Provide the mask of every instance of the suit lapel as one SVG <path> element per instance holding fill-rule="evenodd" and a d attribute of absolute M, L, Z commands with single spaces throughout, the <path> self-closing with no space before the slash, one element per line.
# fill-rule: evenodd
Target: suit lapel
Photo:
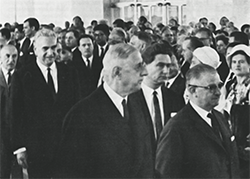
<path fill-rule="evenodd" d="M 129 106 L 131 119 L 130 119 L 134 143 L 133 145 L 134 147 L 134 162 L 133 171 L 135 175 L 137 174 L 142 164 L 143 163 L 145 150 L 149 150 L 147 149 L 152 147 L 155 142 L 155 140 L 152 141 L 152 136 L 154 140 L 154 132 L 152 122 L 150 115 L 142 90 L 141 89 L 138 93 L 139 100 L 133 100 L 129 97 Z M 145 117 L 145 113 L 142 111 L 145 111 L 147 115 Z M 145 106 L 147 109 L 143 108 L 141 107 Z M 148 142 L 152 142 L 152 145 L 151 143 L 149 144 Z M 152 155 L 153 157 L 153 154 L 149 154 Z"/>
<path fill-rule="evenodd" d="M 211 127 L 206 123 L 192 107 L 189 103 L 187 107 L 190 108 L 189 113 L 190 118 L 194 120 L 195 124 L 195 127 L 203 134 L 207 137 L 211 139 L 212 140 L 224 150 L 226 151 L 224 146 L 223 146 L 222 142 L 216 135 L 213 131 Z"/>
<path fill-rule="evenodd" d="M 0 85 L 4 87 L 4 88 L 8 88 L 8 86 L 6 82 L 5 77 L 3 73 L 2 69 L 0 69 Z"/>
<path fill-rule="evenodd" d="M 220 132 L 222 136 L 225 148 L 226 148 L 230 155 L 233 151 L 230 149 L 232 149 L 231 145 L 232 141 L 231 143 L 231 137 L 230 130 L 228 129 L 223 121 L 224 119 L 223 120 L 222 116 L 215 112 L 212 113 L 215 115 L 216 119 L 218 122 L 220 128 Z"/>
<path fill-rule="evenodd" d="M 163 100 L 164 117 L 164 125 L 166 125 L 166 124 L 170 118 L 171 108 L 170 103 L 170 99 L 168 91 L 166 90 L 164 86 L 161 87 Z"/>
<path fill-rule="evenodd" d="M 41 94 L 45 94 L 46 97 L 46 99 L 49 95 L 52 100 L 53 98 L 53 96 L 51 92 L 43 75 L 40 69 L 37 64 L 38 63 L 34 63 L 34 67 L 31 72 L 32 73 L 31 76 L 33 79 L 33 83 L 31 83 L 37 86 L 38 87 L 39 85 L 40 89 L 38 90 L 43 91 L 47 92 L 45 93 L 44 92 Z M 27 89 L 31 89 L 33 88 L 29 88 Z"/>
<path fill-rule="evenodd" d="M 110 129 L 109 131 L 120 138 L 122 140 L 131 147 L 131 130 L 128 124 L 124 119 L 117 108 L 116 107 L 103 88 L 103 86 L 101 86 L 96 92 L 100 93 L 99 94 L 97 101 L 97 103 L 100 103 L 100 105 L 98 105 L 99 109 L 98 116 L 99 114 L 100 122 L 101 122 Z"/>

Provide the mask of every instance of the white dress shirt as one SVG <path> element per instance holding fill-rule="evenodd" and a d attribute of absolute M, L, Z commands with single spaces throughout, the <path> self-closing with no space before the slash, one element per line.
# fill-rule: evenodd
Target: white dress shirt
<path fill-rule="evenodd" d="M 171 86 L 174 82 L 178 76 L 179 74 L 180 76 L 180 71 L 176 76 L 172 78 L 165 81 L 165 85 L 167 84 L 169 85 L 165 87 L 169 88 L 171 87 Z"/>
<path fill-rule="evenodd" d="M 49 67 L 50 69 L 50 71 L 53 81 L 56 94 L 58 91 L 58 81 L 57 74 L 57 70 L 55 62 Z M 47 77 L 48 71 L 48 67 L 44 65 L 38 60 L 36 61 L 38 66 L 42 73 L 47 84 L 48 80 Z"/>
<path fill-rule="evenodd" d="M 9 77 L 8 70 L 4 69 L 6 68 L 1 67 L 3 74 L 7 85 L 8 83 L 8 79 Z M 13 75 L 14 71 L 15 70 L 11 70 L 11 77 Z"/>
<path fill-rule="evenodd" d="M 87 67 L 88 67 L 88 66 L 87 58 L 82 55 L 83 62 L 84 62 Z M 92 56 L 88 58 L 88 59 L 90 62 L 90 67 L 92 67 L 93 59 L 93 54 Z"/>
<path fill-rule="evenodd" d="M 98 52 L 99 54 L 97 55 L 101 56 L 102 51 L 101 48 L 103 48 L 103 52 L 105 52 L 107 46 L 107 42 L 104 46 L 97 45 L 98 47 Z"/>
<path fill-rule="evenodd" d="M 209 112 L 201 108 L 195 104 L 190 100 L 190 102 L 189 100 L 190 104 L 199 115 L 211 128 L 212 126 L 211 119 L 208 117 L 207 116 L 210 112 L 211 114 L 211 111 Z"/>
<path fill-rule="evenodd" d="M 124 98 L 122 97 L 118 94 L 111 88 L 110 88 L 106 82 L 105 81 L 103 87 L 106 92 L 107 93 L 109 97 L 112 101 L 122 116 L 124 117 L 124 112 L 122 104 L 123 99 L 125 99 L 127 102 L 127 96 Z"/>
<path fill-rule="evenodd" d="M 155 90 L 149 87 L 143 83 L 142 83 L 141 87 L 147 104 L 147 106 L 149 110 L 151 117 L 154 129 L 155 137 L 157 136 L 156 132 L 155 119 L 155 110 L 153 102 L 153 92 L 155 91 L 157 92 L 157 96 L 159 103 L 161 114 L 162 124 L 164 127 L 164 113 L 163 102 L 163 98 L 162 94 L 161 87 L 160 87 Z"/>

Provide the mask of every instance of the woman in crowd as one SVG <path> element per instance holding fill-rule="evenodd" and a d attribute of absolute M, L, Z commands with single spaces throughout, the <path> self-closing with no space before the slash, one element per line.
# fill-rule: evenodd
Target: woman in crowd
<path fill-rule="evenodd" d="M 244 149 L 249 146 L 249 142 L 247 142 L 247 136 L 250 132 L 249 124 L 250 116 L 250 100 L 249 102 L 250 96 L 250 47 L 245 45 L 241 44 L 240 45 L 236 45 L 228 56 L 228 59 L 230 63 L 230 67 L 236 77 L 227 84 L 226 89 L 225 95 L 226 99 L 226 106 L 225 108 L 229 113 L 231 117 L 231 124 L 232 130 L 236 140 L 238 147 L 238 152 L 240 161 L 241 177 L 245 178 L 249 178 L 249 153 Z"/>

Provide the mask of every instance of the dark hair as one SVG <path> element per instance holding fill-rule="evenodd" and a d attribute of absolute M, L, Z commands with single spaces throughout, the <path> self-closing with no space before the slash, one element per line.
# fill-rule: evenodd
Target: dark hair
<path fill-rule="evenodd" d="M 80 16 L 75 16 L 73 19 L 73 21 L 76 19 L 80 20 L 81 22 L 82 20 Z"/>
<path fill-rule="evenodd" d="M 245 24 L 241 26 L 241 32 L 245 32 L 243 31 L 247 28 L 250 28 L 250 25 L 249 24 Z"/>
<path fill-rule="evenodd" d="M 189 50 L 193 51 L 198 48 L 200 47 L 204 47 L 204 45 L 199 39 L 199 38 L 192 36 L 188 37 L 187 38 L 186 36 L 185 41 L 188 40 L 189 40 L 189 45 L 191 49 Z"/>
<path fill-rule="evenodd" d="M 66 34 L 70 32 L 72 32 L 74 35 L 76 39 L 78 39 L 80 35 L 78 31 L 74 29 L 71 29 L 67 31 Z"/>
<path fill-rule="evenodd" d="M 20 32 L 23 32 L 23 24 L 19 24 L 14 28 L 16 29 Z"/>
<path fill-rule="evenodd" d="M 230 36 L 230 37 L 234 37 L 234 42 L 238 42 L 242 44 L 244 44 L 248 46 L 249 46 L 249 42 L 247 34 L 244 33 L 239 31 L 235 31 L 231 33 Z"/>
<path fill-rule="evenodd" d="M 167 46 L 166 44 L 162 43 L 156 43 L 152 45 L 145 49 L 145 51 L 143 51 L 142 55 L 143 61 L 147 64 L 149 64 L 155 60 L 155 56 L 159 54 L 166 54 L 170 56 L 170 58 L 173 54 L 172 49 Z"/>
<path fill-rule="evenodd" d="M 162 23 L 157 23 L 156 26 L 157 27 L 161 30 L 165 27 Z"/>
<path fill-rule="evenodd" d="M 2 36 L 6 38 L 6 40 L 9 40 L 11 36 L 10 31 L 10 30 L 6 28 L 2 28 L 1 30 L 0 28 L 0 32 Z"/>
<path fill-rule="evenodd" d="M 109 28 L 109 26 L 105 24 L 97 24 L 99 25 L 95 26 L 93 30 L 96 31 L 98 30 L 101 31 L 108 37 L 110 33 Z"/>
<path fill-rule="evenodd" d="M 35 30 L 38 31 L 40 27 L 38 20 L 35 18 L 29 18 L 25 20 L 24 23 L 27 22 L 28 22 L 30 27 L 35 27 Z"/>
<path fill-rule="evenodd" d="M 113 25 L 116 25 L 116 27 L 119 27 L 123 29 L 125 28 L 125 22 L 121 19 L 116 19 L 113 23 Z"/>
<path fill-rule="evenodd" d="M 207 20 L 207 21 L 209 20 L 205 17 L 203 17 L 199 19 L 199 23 L 200 22 L 203 20 Z"/>
<path fill-rule="evenodd" d="M 171 32 L 172 31 L 174 31 L 178 32 L 178 27 L 176 26 L 172 26 L 174 27 L 170 27 Z"/>
<path fill-rule="evenodd" d="M 224 34 L 225 36 L 229 36 L 228 32 L 227 32 L 223 30 L 219 29 L 220 30 L 217 30 L 213 33 L 216 35 L 220 34 Z"/>
<path fill-rule="evenodd" d="M 222 35 L 218 35 L 220 36 L 216 36 L 215 40 L 216 38 L 216 42 L 220 40 L 223 41 L 224 44 L 227 45 L 228 45 L 229 40 L 226 36 Z"/>
<path fill-rule="evenodd" d="M 132 21 L 128 21 L 126 22 L 125 23 L 125 29 L 128 30 L 134 25 L 134 22 Z"/>
<path fill-rule="evenodd" d="M 216 30 L 216 25 L 212 22 L 210 22 L 209 25 L 211 25 L 213 28 L 215 32 Z"/>
<path fill-rule="evenodd" d="M 138 37 L 138 39 L 139 39 L 146 42 L 146 43 L 151 44 L 153 39 L 152 40 L 152 36 L 148 33 L 140 31 L 137 32 L 136 31 L 134 35 Z"/>
<path fill-rule="evenodd" d="M 145 23 L 147 22 L 147 18 L 144 16 L 140 16 L 139 19 L 140 22 Z"/>
<path fill-rule="evenodd" d="M 88 34 L 83 34 L 85 35 L 82 35 L 78 38 L 77 43 L 78 47 L 80 44 L 80 40 L 84 38 L 88 38 L 91 39 L 91 40 L 94 46 L 94 40 L 92 36 Z"/>
<path fill-rule="evenodd" d="M 242 44 L 238 42 L 231 42 L 233 43 L 229 43 L 226 48 L 227 51 L 228 48 L 232 48 L 236 46 L 237 45 Z"/>
<path fill-rule="evenodd" d="M 197 30 L 195 34 L 202 33 L 203 32 L 208 33 L 206 34 L 210 37 L 212 37 L 212 32 L 207 28 L 201 28 Z"/>

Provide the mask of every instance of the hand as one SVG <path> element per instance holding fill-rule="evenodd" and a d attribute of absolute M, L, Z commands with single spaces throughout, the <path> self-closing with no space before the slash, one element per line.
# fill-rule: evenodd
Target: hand
<path fill-rule="evenodd" d="M 250 152 L 250 147 L 246 147 L 245 150 Z"/>
<path fill-rule="evenodd" d="M 247 138 L 247 142 L 250 142 L 250 134 L 248 134 Z"/>
<path fill-rule="evenodd" d="M 18 164 L 23 168 L 28 168 L 27 161 L 27 154 L 25 150 L 24 152 L 23 152 L 16 154 Z"/>

